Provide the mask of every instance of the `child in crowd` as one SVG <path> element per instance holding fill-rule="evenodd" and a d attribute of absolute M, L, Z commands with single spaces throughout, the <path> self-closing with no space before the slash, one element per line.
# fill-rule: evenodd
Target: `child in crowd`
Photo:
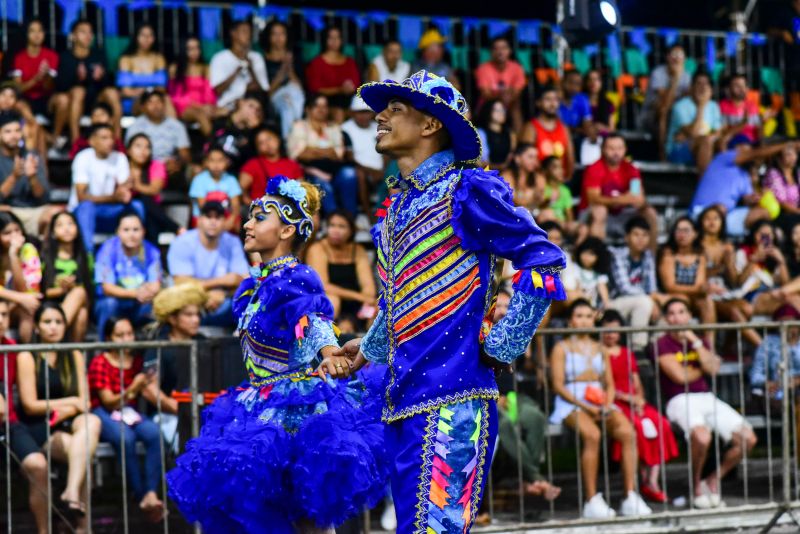
<path fill-rule="evenodd" d="M 537 219 L 538 223 L 553 220 L 557 221 L 569 234 L 573 234 L 577 229 L 573 211 L 573 198 L 570 190 L 564 183 L 564 170 L 561 158 L 554 156 L 548 156 L 541 163 L 541 173 L 537 175 L 536 185 L 537 191 L 537 197 L 541 198 L 540 209 Z"/>
<path fill-rule="evenodd" d="M 574 262 L 569 262 L 562 276 L 564 286 L 567 291 L 569 301 L 581 298 L 588 300 L 596 309 L 606 309 L 609 302 L 609 255 L 604 243 L 597 238 L 589 237 L 578 245 L 574 253 Z"/>
<path fill-rule="evenodd" d="M 33 329 L 33 314 L 39 306 L 41 297 L 40 289 L 41 283 L 41 264 L 37 248 L 34 244 L 30 243 L 24 232 L 22 223 L 12 212 L 0 211 L 0 275 L 2 275 L 2 285 L 0 285 L 0 299 L 8 300 L 14 304 L 12 308 L 12 316 L 15 320 L 18 328 L 19 339 L 24 342 L 30 341 Z"/>
<path fill-rule="evenodd" d="M 58 302 L 66 317 L 66 325 L 73 341 L 83 341 L 88 327 L 90 303 L 94 290 L 89 257 L 83 245 L 83 241 L 77 221 L 74 215 L 68 212 L 60 212 L 51 220 L 42 256 L 42 287 L 46 298 Z"/>
<path fill-rule="evenodd" d="M 239 233 L 239 228 L 242 190 L 238 180 L 232 175 L 227 172 L 229 161 L 227 156 L 221 147 L 211 146 L 206 153 L 204 159 L 204 170 L 193 178 L 188 195 L 192 198 L 193 227 L 207 196 L 211 192 L 224 192 L 230 200 L 230 215 L 227 219 L 225 227 L 228 232 Z"/>
<path fill-rule="evenodd" d="M 661 462 L 665 463 L 678 456 L 678 447 L 669 421 L 652 406 L 645 401 L 643 388 L 635 355 L 628 348 L 620 344 L 621 334 L 616 331 L 602 334 L 603 351 L 608 355 L 615 387 L 615 406 L 633 423 L 641 468 L 641 477 L 640 492 L 646 499 L 659 503 L 667 503 L 667 496 L 660 486 L 659 475 Z M 609 328 L 624 326 L 624 322 L 620 314 L 615 310 L 608 310 L 603 315 L 598 326 Z M 619 461 L 621 457 L 621 449 L 616 443 L 611 455 L 614 460 Z"/>

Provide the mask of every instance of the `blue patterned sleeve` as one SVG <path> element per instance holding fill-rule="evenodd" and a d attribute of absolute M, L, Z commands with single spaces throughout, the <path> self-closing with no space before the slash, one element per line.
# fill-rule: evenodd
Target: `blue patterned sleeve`
<path fill-rule="evenodd" d="M 333 323 L 317 315 L 308 315 L 309 325 L 306 330 L 305 337 L 302 341 L 296 341 L 295 349 L 300 352 L 300 356 L 299 360 L 306 363 L 313 361 L 317 356 L 322 348 L 329 346 L 339 347 L 338 341 L 333 329 Z"/>
<path fill-rule="evenodd" d="M 372 362 L 379 363 L 387 363 L 389 342 L 388 335 L 388 329 L 385 312 L 384 310 L 380 310 L 372 326 L 363 339 L 361 345 L 361 351 L 366 359 Z"/>
<path fill-rule="evenodd" d="M 501 362 L 510 363 L 525 352 L 527 346 L 552 302 L 550 298 L 534 296 L 521 291 L 516 291 L 510 301 L 507 315 L 492 327 L 484 342 L 484 350 L 486 354 Z"/>

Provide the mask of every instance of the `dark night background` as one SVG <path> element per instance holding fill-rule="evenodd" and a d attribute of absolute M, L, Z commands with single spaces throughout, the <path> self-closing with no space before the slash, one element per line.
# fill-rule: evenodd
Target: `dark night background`
<path fill-rule="evenodd" d="M 473 16 L 485 18 L 518 19 L 530 18 L 551 21 L 555 19 L 555 1 L 523 1 L 517 0 L 493 1 L 489 11 L 486 1 L 457 1 L 449 0 L 438 2 L 415 0 L 404 0 L 397 2 L 377 3 L 373 0 L 339 0 L 335 2 L 314 0 L 301 0 L 292 2 L 274 2 L 295 7 L 317 7 L 335 9 L 354 9 L 367 11 L 379 9 L 397 13 L 461 16 Z M 729 15 L 734 10 L 743 10 L 747 0 L 616 0 L 622 14 L 622 24 L 627 25 L 726 30 L 730 29 Z M 781 4 L 786 4 L 791 0 L 759 0 L 750 29 L 760 30 L 758 19 L 766 20 L 770 11 Z"/>

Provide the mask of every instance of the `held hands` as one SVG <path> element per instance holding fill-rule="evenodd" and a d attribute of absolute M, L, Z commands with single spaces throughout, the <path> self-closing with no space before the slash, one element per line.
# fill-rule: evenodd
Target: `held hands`
<path fill-rule="evenodd" d="M 367 362 L 360 349 L 362 340 L 362 338 L 356 338 L 347 342 L 340 348 L 333 351 L 333 356 L 346 358 L 350 363 L 351 373 L 356 371 L 363 367 Z"/>
<path fill-rule="evenodd" d="M 353 371 L 351 363 L 349 359 L 345 357 L 336 355 L 341 349 L 331 346 L 325 346 L 321 351 L 323 358 L 322 362 L 317 369 L 318 374 L 323 380 L 327 380 L 328 375 L 333 378 L 347 378 Z"/>

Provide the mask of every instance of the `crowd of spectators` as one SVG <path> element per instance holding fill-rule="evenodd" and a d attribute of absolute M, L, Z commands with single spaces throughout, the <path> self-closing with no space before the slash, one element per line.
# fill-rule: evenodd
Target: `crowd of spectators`
<path fill-rule="evenodd" d="M 567 70 L 556 84 L 532 84 L 506 36 L 492 39 L 489 58 L 469 73 L 454 69 L 447 56 L 447 38 L 434 28 L 421 34 L 416 61 L 406 61 L 400 41 L 386 40 L 379 55 L 363 66 L 347 54 L 342 29 L 332 26 L 321 32 L 319 55 L 304 64 L 286 23 L 274 20 L 256 37 L 248 20 L 227 26 L 227 47 L 204 62 L 200 39 L 185 37 L 176 58 L 164 56 L 150 24 L 138 25 L 117 64 L 110 66 L 88 20 L 73 23 L 67 48 L 60 53 L 45 47 L 45 27 L 36 19 L 27 24 L 27 38 L 0 87 L 0 265 L 5 283 L 0 289 L 0 334 L 23 342 L 98 339 L 130 341 L 149 323 L 159 321 L 158 339 L 196 339 L 200 326 L 234 331 L 231 296 L 255 259 L 246 257 L 238 233 L 249 206 L 275 174 L 312 182 L 324 190 L 322 229 L 306 249 L 304 260 L 320 274 L 340 324 L 362 331 L 376 315 L 378 301 L 371 244 L 363 238 L 388 191 L 384 178 L 397 172 L 396 164 L 375 151 L 376 116 L 355 93 L 362 82 L 403 78 L 423 67 L 458 86 L 474 85 L 473 117 L 484 147 L 479 164 L 499 172 L 512 187 L 515 204 L 528 210 L 569 256 L 563 278 L 569 301 L 553 307 L 548 320 L 586 327 L 601 315 L 608 325 L 682 324 L 690 315 L 705 323 L 800 312 L 800 198 L 797 141 L 765 143 L 764 124 L 772 111 L 761 111 L 744 75 L 732 74 L 717 95 L 707 71 L 686 72 L 686 51 L 677 43 L 651 75 L 637 120 L 664 160 L 696 170 L 699 182 L 686 215 L 667 221 L 648 200 L 642 173 L 632 159 L 624 133 L 618 132 L 619 112 L 604 86 L 605 72 Z M 618 384 L 616 399 L 608 384 L 620 361 L 628 362 L 624 376 L 638 373 L 634 365 L 656 341 L 663 379 L 685 384 L 668 357 L 686 358 L 676 347 L 690 344 L 697 367 L 690 395 L 708 394 L 706 378 L 717 371 L 714 334 L 675 336 L 631 335 L 630 355 L 617 338 L 567 340 L 555 346 L 550 357 L 553 389 L 561 403 L 550 417 L 576 429 L 586 447 L 581 459 L 587 518 L 612 513 L 596 487 L 600 415 L 619 448 L 625 492 L 621 513 L 640 513 L 647 507 L 633 489 L 639 462 L 645 470 L 641 495 L 657 502 L 665 498 L 652 453 L 631 447 L 633 433 L 651 433 L 643 422 L 642 382 Z M 62 499 L 67 507 L 80 509 L 84 467 L 74 459 L 101 439 L 112 443 L 144 441 L 148 452 L 143 473 L 129 460 L 128 480 L 144 511 L 156 518 L 163 512 L 154 481 L 160 462 L 152 448 L 159 438 L 152 411 L 141 415 L 133 409 L 139 396 L 151 402 L 158 382 L 144 372 L 140 356 L 131 352 L 111 350 L 88 363 L 89 391 L 83 391 L 84 355 L 54 353 L 41 360 L 19 355 L 16 378 L 20 391 L 19 421 L 29 424 L 22 464 L 34 480 L 41 480 L 40 373 L 49 372 L 61 419 L 53 430 L 71 474 Z M 691 433 L 697 506 L 718 506 L 717 479 L 699 479 L 710 435 L 682 417 L 687 399 L 665 386 L 666 417 Z M 529 493 L 555 499 L 559 489 L 543 482 L 536 463 L 542 443 L 530 443 L 524 467 Z M 721 436 L 734 444 L 723 461 L 728 470 L 755 440 L 737 421 L 726 420 Z M 203 293 L 185 310 L 158 311 L 158 296 L 186 283 Z M 65 207 L 54 201 L 48 161 L 69 161 L 69 197 Z M 765 360 L 774 360 L 773 342 L 748 328 L 743 337 Z M 606 390 L 609 411 L 582 400 L 584 382 Z M 171 218 L 163 199 L 176 191 L 191 211 L 186 219 Z M 520 413 L 532 429 L 542 427 L 544 415 L 530 398 Z M 126 417 L 149 421 L 121 439 L 117 424 Z M 39 522 L 44 507 L 32 493 L 30 505 Z M 167 398 L 175 383 L 162 377 L 160 386 Z M 772 376 L 754 376 L 769 392 Z M 671 452 L 675 441 L 669 434 L 662 449 Z M 120 367 L 127 396 L 120 400 Z M 564 363 L 579 359 L 583 373 Z M 510 266 L 504 266 L 502 280 L 514 276 Z M 11 405 L 5 415 L 17 422 Z"/>

